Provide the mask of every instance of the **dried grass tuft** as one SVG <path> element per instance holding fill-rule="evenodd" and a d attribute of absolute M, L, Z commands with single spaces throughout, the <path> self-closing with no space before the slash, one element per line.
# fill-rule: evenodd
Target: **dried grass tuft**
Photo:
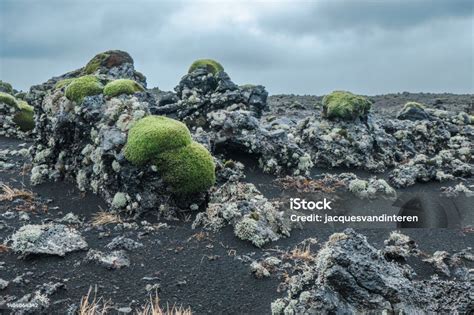
<path fill-rule="evenodd" d="M 159 303 L 159 298 L 157 294 L 154 296 L 156 297 L 150 296 L 150 299 L 143 308 L 143 310 L 137 312 L 136 315 L 192 315 L 191 308 L 183 308 L 182 306 L 178 306 L 174 305 L 171 307 L 167 304 L 166 309 L 162 308 Z"/>
<path fill-rule="evenodd" d="M 91 222 L 93 226 L 98 226 L 110 224 L 116 224 L 121 223 L 123 222 L 119 215 L 115 213 L 104 211 L 100 211 L 94 215 Z"/>
<path fill-rule="evenodd" d="M 106 315 L 111 307 L 111 303 L 110 300 L 104 301 L 101 297 L 97 299 L 97 287 L 95 288 L 93 297 L 91 294 L 92 292 L 92 287 L 90 287 L 87 295 L 82 297 L 80 304 L 80 306 L 78 311 L 78 315 Z"/>
<path fill-rule="evenodd" d="M 0 201 L 11 201 L 15 199 L 20 198 L 28 201 L 32 201 L 34 199 L 34 195 L 31 191 L 16 189 L 17 188 L 12 188 L 5 184 L 1 184 L 1 188 L 3 192 L 0 196 Z"/>

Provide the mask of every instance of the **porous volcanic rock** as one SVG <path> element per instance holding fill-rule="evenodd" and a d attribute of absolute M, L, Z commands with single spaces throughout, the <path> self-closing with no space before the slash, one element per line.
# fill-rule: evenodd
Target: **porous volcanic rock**
<path fill-rule="evenodd" d="M 398 313 L 402 312 L 407 314 L 430 312 L 462 312 L 468 309 L 470 301 L 469 294 L 470 282 L 466 279 L 457 282 L 446 280 L 433 279 L 420 281 L 412 280 L 397 263 L 386 260 L 383 255 L 367 242 L 366 238 L 350 229 L 346 229 L 343 233 L 334 233 L 315 257 L 315 263 L 306 267 L 303 272 L 290 278 L 287 297 L 278 299 L 272 303 L 272 314 L 296 314 L 335 313 L 352 314 L 372 312 L 377 313 L 389 312 Z M 440 292 L 450 292 L 450 294 L 440 294 Z"/>
<path fill-rule="evenodd" d="M 67 253 L 79 250 L 87 249 L 88 246 L 86 242 L 79 232 L 73 228 L 60 224 L 47 224 L 43 225 L 26 225 L 21 228 L 11 236 L 11 248 L 16 252 L 24 256 L 35 254 L 42 254 L 63 256 Z"/>

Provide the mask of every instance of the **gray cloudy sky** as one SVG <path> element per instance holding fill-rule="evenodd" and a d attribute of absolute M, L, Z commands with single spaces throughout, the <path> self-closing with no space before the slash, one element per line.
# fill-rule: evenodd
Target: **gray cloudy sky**
<path fill-rule="evenodd" d="M 366 94 L 408 91 L 474 93 L 474 65 L 473 12 L 474 0 L 393 0 L 249 1 L 215 1 L 79 0 L 0 0 L 0 79 L 11 82 L 17 89 L 23 89 L 84 65 L 98 52 L 110 49 L 127 50 L 134 58 L 136 68 L 147 76 L 149 87 L 156 86 L 168 90 L 174 87 L 194 59 L 206 57 L 214 58 L 221 62 L 233 80 L 238 84 L 257 83 L 265 85 L 270 93 L 323 94 L 338 88 Z"/>

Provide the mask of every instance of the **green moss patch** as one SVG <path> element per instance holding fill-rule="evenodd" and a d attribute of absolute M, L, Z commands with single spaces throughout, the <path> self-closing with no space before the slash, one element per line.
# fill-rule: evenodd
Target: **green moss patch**
<path fill-rule="evenodd" d="M 215 74 L 224 70 L 223 66 L 218 62 L 214 60 L 210 59 L 200 59 L 193 62 L 188 71 L 189 74 L 198 68 L 204 68 L 208 71 L 214 74 Z"/>
<path fill-rule="evenodd" d="M 128 79 L 119 79 L 108 83 L 105 87 L 104 89 L 104 93 L 106 96 L 113 97 L 123 94 L 133 94 L 137 92 L 144 91 L 143 87 L 138 83 L 135 81 Z"/>
<path fill-rule="evenodd" d="M 1 80 L 0 81 L 0 92 L 2 92 L 6 93 L 11 94 L 13 93 L 13 89 L 12 85 L 8 83 Z"/>
<path fill-rule="evenodd" d="M 161 116 L 148 116 L 141 119 L 134 124 L 130 130 L 128 136 L 127 143 L 125 147 L 125 157 L 131 162 L 136 165 L 141 165 L 149 161 L 155 160 L 158 155 L 163 152 L 185 146 L 191 143 L 191 136 L 189 131 L 184 124 L 176 120 Z"/>
<path fill-rule="evenodd" d="M 20 110 L 13 118 L 13 120 L 18 126 L 22 131 L 29 131 L 33 129 L 35 125 L 34 120 L 34 108 L 30 105 L 24 101 L 19 101 L 18 103 L 18 107 Z"/>
<path fill-rule="evenodd" d="M 68 79 L 64 79 L 59 81 L 55 84 L 55 89 L 60 89 L 66 87 L 72 82 L 74 81 L 74 78 L 66 78 Z"/>
<path fill-rule="evenodd" d="M 16 99 L 12 95 L 2 92 L 0 92 L 0 102 L 6 103 L 8 105 L 14 107 L 18 107 L 18 104 Z"/>
<path fill-rule="evenodd" d="M 87 76 L 83 76 L 75 79 L 70 82 L 66 89 L 65 94 L 68 99 L 75 102 L 79 104 L 83 101 L 84 97 L 89 96 L 97 95 L 102 93 L 103 87 L 99 80 L 94 76 L 89 75 Z"/>
<path fill-rule="evenodd" d="M 372 103 L 363 96 L 356 95 L 346 91 L 334 91 L 324 97 L 322 101 L 323 107 L 323 115 L 329 119 L 334 118 L 338 118 L 346 120 L 352 120 L 358 118 L 362 118 L 366 117 L 371 107 Z"/>
<path fill-rule="evenodd" d="M 157 160 L 157 166 L 164 179 L 172 188 L 175 193 L 180 194 L 189 194 L 196 193 L 207 190 L 215 184 L 215 166 L 211 155 L 203 145 L 193 142 L 183 147 L 160 154 Z"/>
<path fill-rule="evenodd" d="M 171 187 L 173 192 L 179 195 L 183 195 L 201 192 L 209 189 L 215 182 L 215 165 L 212 156 L 204 146 L 192 141 L 190 132 L 184 124 L 176 120 L 161 116 L 148 116 L 134 123 L 129 132 L 127 142 L 124 149 L 126 159 L 136 165 L 142 165 L 150 162 L 155 163 L 164 181 Z"/>
<path fill-rule="evenodd" d="M 84 68 L 84 74 L 91 74 L 97 71 L 100 67 L 104 67 L 109 69 L 113 67 L 118 66 L 124 63 L 132 63 L 133 65 L 133 60 L 131 56 L 126 52 L 118 50 L 112 50 L 104 52 L 98 54 L 91 59 Z"/>

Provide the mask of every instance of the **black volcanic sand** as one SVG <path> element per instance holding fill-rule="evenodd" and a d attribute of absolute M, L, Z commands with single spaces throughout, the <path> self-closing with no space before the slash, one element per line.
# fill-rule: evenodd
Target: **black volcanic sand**
<path fill-rule="evenodd" d="M 105 247 L 115 236 L 123 235 L 142 243 L 145 247 L 127 252 L 131 262 L 131 266 L 118 270 L 109 270 L 92 263 L 85 262 L 86 251 L 70 253 L 64 257 L 37 256 L 19 260 L 14 252 L 0 253 L 0 260 L 5 268 L 0 269 L 0 278 L 8 281 L 28 272 L 34 273 L 26 278 L 28 283 L 10 285 L 0 292 L 3 296 L 12 295 L 18 298 L 35 290 L 38 285 L 50 282 L 64 282 L 65 286 L 51 296 L 51 306 L 45 313 L 64 313 L 71 304 L 78 304 L 82 296 L 86 294 L 90 286 L 97 286 L 99 295 L 111 300 L 115 307 L 130 307 L 135 310 L 147 300 L 150 293 L 144 289 L 147 284 L 160 284 L 158 293 L 163 304 L 190 306 L 195 314 L 215 313 L 220 314 L 270 314 L 270 302 L 286 293 L 276 291 L 281 280 L 277 274 L 265 279 L 257 279 L 251 274 L 246 256 L 256 259 L 275 250 L 291 250 L 304 239 L 311 237 L 318 239 L 318 244 L 312 247 L 312 251 L 316 252 L 332 233 L 342 230 L 346 227 L 327 228 L 308 223 L 300 229 L 292 230 L 291 237 L 265 245 L 262 250 L 236 238 L 231 228 L 227 227 L 216 233 L 208 233 L 204 239 L 199 240 L 195 235 L 203 230 L 191 228 L 192 218 L 166 222 L 168 226 L 147 234 L 142 225 L 144 219 L 151 224 L 158 223 L 153 213 L 134 220 L 123 217 L 124 221 L 138 223 L 139 229 L 114 230 L 114 224 L 103 227 L 76 226 L 88 243 L 89 248 L 106 251 Z M 13 170 L 0 170 L 0 181 L 16 188 L 25 188 L 34 192 L 36 199 L 47 205 L 47 212 L 39 210 L 30 213 L 30 222 L 19 221 L 18 216 L 12 219 L 1 217 L 7 211 L 15 211 L 12 202 L 5 201 L 0 203 L 0 221 L 6 222 L 6 227 L 0 229 L 0 237 L 3 241 L 22 225 L 46 223 L 72 212 L 88 223 L 94 214 L 108 207 L 99 197 L 89 193 L 81 194 L 72 183 L 58 182 L 31 187 L 27 175 L 22 175 L 18 168 Z M 403 229 L 402 233 L 407 234 L 415 240 L 422 251 L 430 254 L 441 249 L 453 253 L 474 245 L 474 233 L 460 227 L 455 229 Z M 268 198 L 280 197 L 283 192 L 268 188 L 273 178 L 247 168 L 247 180 L 255 183 Z M 355 230 L 366 235 L 370 243 L 379 248 L 383 247 L 383 242 L 395 228 L 366 228 Z M 413 259 L 410 263 L 419 278 L 425 278 L 435 274 L 433 268 L 419 259 Z M 22 141 L 0 138 L 0 150 L 17 148 Z M 276 102 L 276 98 L 289 96 L 272 96 L 269 101 L 285 105 L 284 99 Z M 425 186 L 435 194 L 439 194 L 439 187 Z M 457 96 L 465 101 L 472 100 L 472 96 Z M 299 102 L 312 98 L 301 96 Z M 147 276 L 154 280 L 144 280 Z"/>

